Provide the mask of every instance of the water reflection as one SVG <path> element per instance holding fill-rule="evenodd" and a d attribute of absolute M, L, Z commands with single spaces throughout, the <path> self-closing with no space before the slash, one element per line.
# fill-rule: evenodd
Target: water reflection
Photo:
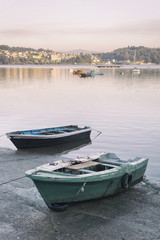
<path fill-rule="evenodd" d="M 8 80 L 17 79 L 22 80 L 29 79 L 50 78 L 52 73 L 52 69 L 50 68 L 47 69 L 43 68 L 1 68 L 0 71 L 0 80 Z"/>
<path fill-rule="evenodd" d="M 40 67 L 34 68 L 22 67 L 24 68 L 13 68 L 7 67 L 5 68 L 0 68 L 0 84 L 4 83 L 8 84 L 12 83 L 16 81 L 16 84 L 24 84 L 30 82 L 31 84 L 36 81 L 42 80 L 44 82 L 46 81 L 55 79 L 56 80 L 65 80 L 72 78 L 77 80 L 78 78 L 82 83 L 85 79 L 79 79 L 79 76 L 73 76 L 73 75 L 69 68 L 55 68 L 51 67 L 41 68 Z M 108 79 L 111 80 L 111 79 L 118 80 L 127 79 L 148 80 L 152 80 L 159 78 L 160 80 L 160 68 L 155 69 L 149 68 L 141 69 L 141 73 L 140 74 L 134 73 L 133 74 L 132 69 L 127 69 L 119 68 L 121 69 L 116 69 L 112 68 L 114 69 L 103 69 L 104 76 L 96 76 L 93 78 L 86 78 L 85 81 L 91 81 L 93 82 L 98 79 L 99 80 L 103 81 Z M 86 73 L 92 69 L 81 69 Z M 99 70 L 94 70 L 95 72 Z M 138 81 L 137 84 L 139 83 Z"/>
<path fill-rule="evenodd" d="M 68 149 L 56 149 L 51 148 L 45 150 L 46 153 L 57 154 L 65 153 L 71 150 L 72 154 L 81 155 L 102 151 L 114 152 L 122 158 L 128 159 L 136 156 L 149 157 L 150 159 L 147 172 L 150 176 L 155 176 L 160 178 L 159 150 L 160 136 L 160 113 L 159 109 L 160 95 L 160 68 L 141 68 L 141 72 L 140 76 L 132 74 L 131 68 L 109 69 L 99 69 L 105 74 L 102 76 L 96 76 L 93 78 L 87 78 L 83 79 L 78 76 L 73 75 L 69 68 L 57 67 L 53 69 L 50 67 L 34 67 L 30 68 L 26 67 L 20 68 L 8 67 L 0 69 L 0 135 L 19 129 L 32 129 L 68 125 L 73 124 L 90 126 L 102 132 L 101 136 L 96 139 L 92 144 L 88 144 L 85 148 L 81 147 L 76 148 L 69 146 Z M 0 146 L 13 148 L 7 139 L 0 139 Z M 90 72 L 93 68 L 77 68 L 75 69 L 81 69 L 86 72 Z M 39 153 L 45 149 L 38 149 Z M 124 74 L 120 74 L 123 70 Z"/>
<path fill-rule="evenodd" d="M 68 143 L 64 144 L 57 145 L 45 147 L 38 148 L 34 148 L 19 150 L 18 151 L 26 153 L 42 153 L 48 155 L 58 155 L 67 154 L 68 152 L 77 150 L 86 146 L 92 144 L 91 139 L 89 138 L 88 138 L 78 141 Z"/>

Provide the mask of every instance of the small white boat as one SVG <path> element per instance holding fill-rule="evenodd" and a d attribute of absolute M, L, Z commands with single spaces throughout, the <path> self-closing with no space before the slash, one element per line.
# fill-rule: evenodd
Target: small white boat
<path fill-rule="evenodd" d="M 136 73 L 140 74 L 140 69 L 139 69 L 135 67 L 136 68 L 132 69 L 132 73 Z"/>

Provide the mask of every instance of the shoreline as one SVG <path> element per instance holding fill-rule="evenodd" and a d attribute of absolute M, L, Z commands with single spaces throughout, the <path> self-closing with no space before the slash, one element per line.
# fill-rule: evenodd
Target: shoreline
<path fill-rule="evenodd" d="M 100 65 L 91 65 L 87 64 L 81 65 L 72 65 L 66 64 L 68 65 L 62 64 L 58 64 L 56 65 L 52 64 L 40 65 L 36 64 L 28 65 L 12 65 L 1 64 L 0 67 L 0 69 L 5 68 L 44 68 L 54 70 L 53 68 L 76 68 L 74 69 L 81 68 L 94 68 L 99 70 L 110 69 L 131 69 L 135 67 L 139 68 L 140 69 L 160 69 L 160 65 L 156 64 L 147 64 L 141 65 L 143 64 L 138 65 L 140 64 L 121 65 L 106 65 L 102 64 L 102 67 L 97 67 Z"/>

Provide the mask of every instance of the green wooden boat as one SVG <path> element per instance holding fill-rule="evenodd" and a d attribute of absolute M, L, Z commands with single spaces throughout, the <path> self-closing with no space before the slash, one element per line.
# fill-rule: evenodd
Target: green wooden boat
<path fill-rule="evenodd" d="M 113 153 L 99 153 L 88 156 L 80 157 L 67 161 L 61 160 L 46 164 L 26 172 L 26 176 L 32 179 L 45 202 L 49 208 L 56 210 L 62 210 L 66 209 L 69 203 L 94 199 L 105 197 L 112 195 L 126 189 L 142 180 L 148 163 L 148 159 L 136 157 L 135 159 L 126 161 L 119 158 Z"/>

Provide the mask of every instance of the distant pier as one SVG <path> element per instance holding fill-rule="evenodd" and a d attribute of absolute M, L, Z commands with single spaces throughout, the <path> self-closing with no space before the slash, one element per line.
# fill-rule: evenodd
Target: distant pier
<path fill-rule="evenodd" d="M 123 66 L 120 65 L 97 65 L 98 68 L 119 68 Z"/>

